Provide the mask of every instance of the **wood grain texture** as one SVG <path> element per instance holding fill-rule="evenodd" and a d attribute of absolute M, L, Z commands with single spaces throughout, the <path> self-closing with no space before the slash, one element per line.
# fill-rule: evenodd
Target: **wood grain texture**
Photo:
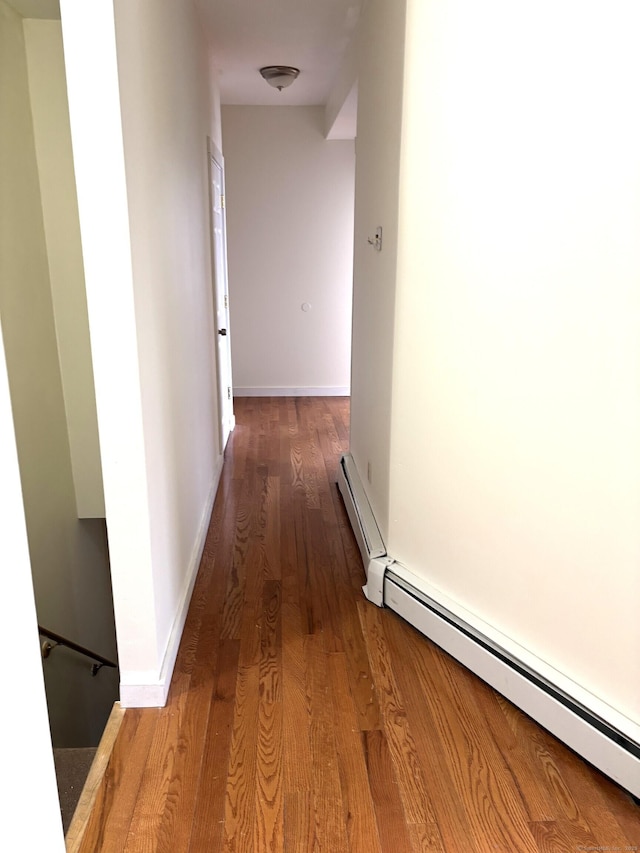
<path fill-rule="evenodd" d="M 115 853 L 126 849 L 128 832 L 137 802 L 138 792 L 146 763 L 159 712 L 155 710 L 128 709 L 125 713 L 107 768 L 98 790 L 92 813 L 80 844 L 81 853 L 92 853 L 96 851 Z"/>
<path fill-rule="evenodd" d="M 193 853 L 222 849 L 226 800 L 225 795 L 227 784 L 233 724 L 236 706 L 236 689 L 240 644 L 238 640 L 221 640 L 212 702 L 202 750 L 202 762 L 192 823 L 189 827 L 190 837 L 189 847 L 176 847 L 176 850 L 187 849 Z"/>
<path fill-rule="evenodd" d="M 237 426 L 231 438 L 166 708 L 126 711 L 79 847 L 80 853 L 216 853 L 220 851 L 308 853 L 423 853 L 572 853 L 580 848 L 640 846 L 640 810 L 633 800 L 390 611 L 376 608 L 363 598 L 364 569 L 335 483 L 339 456 L 348 449 L 349 404 L 344 398 L 246 398 L 235 400 Z"/>
<path fill-rule="evenodd" d="M 370 786 L 381 844 L 381 848 L 384 852 L 396 850 L 411 850 L 410 833 L 396 779 L 396 770 L 386 737 L 382 730 L 366 731 L 364 735 L 365 756 Z"/>
<path fill-rule="evenodd" d="M 378 691 L 387 743 L 393 759 L 393 764 L 407 823 L 424 825 L 436 822 L 425 778 L 424 770 L 408 718 L 402 695 L 397 684 L 384 629 L 383 611 L 363 601 L 359 611 L 371 662 L 373 675 Z"/>
<path fill-rule="evenodd" d="M 105 775 L 124 715 L 124 711 L 121 707 L 119 702 L 115 702 L 108 720 L 86 780 L 70 825 L 65 838 L 67 852 L 76 853 L 80 850 L 81 843 L 87 830 L 102 781 Z"/>
<path fill-rule="evenodd" d="M 350 850 L 359 853 L 375 853 L 381 849 L 374 806 L 363 745 L 363 736 L 358 724 L 358 716 L 356 706 L 351 695 L 346 657 L 343 653 L 329 654 L 328 667 L 329 687 L 333 703 L 333 713 L 336 751 L 343 805 L 343 819 L 346 825 Z"/>

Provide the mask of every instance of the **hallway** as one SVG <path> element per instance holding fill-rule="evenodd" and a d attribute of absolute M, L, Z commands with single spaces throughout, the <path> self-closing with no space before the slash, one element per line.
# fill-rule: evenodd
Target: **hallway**
<path fill-rule="evenodd" d="M 640 845 L 640 808 L 625 794 L 388 610 L 377 609 L 362 597 L 363 568 L 335 482 L 338 457 L 348 449 L 349 399 L 325 398 L 238 398 L 235 403 L 237 425 L 227 448 L 225 465 L 166 708 L 127 710 L 81 849 L 84 853 L 150 851 L 209 853 L 216 851 L 409 851 L 534 853 Z"/>

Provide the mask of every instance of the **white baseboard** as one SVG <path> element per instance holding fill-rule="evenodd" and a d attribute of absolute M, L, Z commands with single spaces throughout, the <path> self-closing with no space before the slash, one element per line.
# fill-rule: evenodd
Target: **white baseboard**
<path fill-rule="evenodd" d="M 367 580 L 362 590 L 368 600 L 379 606 L 383 606 L 383 586 L 385 570 L 392 561 L 386 556 L 386 549 L 376 521 L 360 479 L 352 454 L 344 454 L 338 467 L 338 484 L 362 558 Z"/>
<path fill-rule="evenodd" d="M 627 718 L 517 644 L 462 608 L 392 559 L 381 540 L 375 540 L 374 548 L 383 553 L 372 556 L 366 528 L 379 532 L 352 457 L 348 454 L 340 461 L 338 482 L 367 573 L 367 583 L 363 589 L 368 599 L 379 606 L 388 606 L 577 753 L 634 795 L 640 798 L 640 726 Z"/>
<path fill-rule="evenodd" d="M 564 743 L 634 795 L 640 796 L 640 758 L 619 742 L 629 739 L 626 733 L 612 726 L 594 711 L 602 709 L 594 696 L 593 709 L 578 701 L 557 684 L 553 683 L 538 670 L 545 670 L 544 664 L 536 671 L 488 642 L 473 629 L 467 634 L 468 625 L 460 624 L 455 616 L 415 589 L 413 594 L 394 580 L 395 570 L 393 567 L 386 575 L 384 583 L 384 603 L 444 650 L 504 696 Z M 624 728 L 629 730 L 630 720 Z"/>
<path fill-rule="evenodd" d="M 166 647 L 160 672 L 151 671 L 143 672 L 121 672 L 120 691 L 120 703 L 123 708 L 146 707 L 165 707 L 170 685 L 194 586 L 200 564 L 208 530 L 212 511 L 223 467 L 224 457 L 220 456 L 217 462 L 209 491 L 202 513 L 196 537 L 190 558 L 182 592 Z"/>
<path fill-rule="evenodd" d="M 330 396 L 350 396 L 350 386 L 314 386 L 300 387 L 278 386 L 250 387 L 234 386 L 233 392 L 235 397 L 267 397 Z"/>

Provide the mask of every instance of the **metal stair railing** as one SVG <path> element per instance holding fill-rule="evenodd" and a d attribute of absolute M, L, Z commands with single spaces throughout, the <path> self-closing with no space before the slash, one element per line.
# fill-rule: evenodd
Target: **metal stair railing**
<path fill-rule="evenodd" d="M 42 656 L 45 660 L 57 645 L 65 646 L 89 658 L 94 661 L 91 670 L 92 676 L 95 676 L 103 666 L 117 668 L 117 663 L 92 651 L 89 649 L 67 638 L 40 625 L 38 625 L 39 634 L 47 639 L 42 645 Z"/>

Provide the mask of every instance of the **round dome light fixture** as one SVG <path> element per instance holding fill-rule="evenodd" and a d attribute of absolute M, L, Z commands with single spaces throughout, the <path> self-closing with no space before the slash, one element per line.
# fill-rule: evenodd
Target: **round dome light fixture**
<path fill-rule="evenodd" d="M 278 89 L 279 91 L 291 85 L 300 73 L 299 69 L 289 66 L 276 65 L 272 66 L 267 66 L 260 69 L 260 74 L 267 82 L 271 86 Z"/>

